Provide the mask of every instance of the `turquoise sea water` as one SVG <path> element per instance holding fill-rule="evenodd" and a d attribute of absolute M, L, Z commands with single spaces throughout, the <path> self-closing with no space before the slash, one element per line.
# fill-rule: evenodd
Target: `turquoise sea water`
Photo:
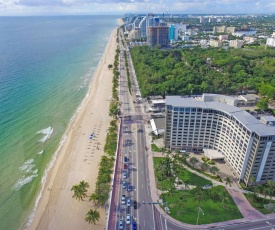
<path fill-rule="evenodd" d="M 0 163 L 0 229 L 24 229 L 40 192 L 42 184 L 45 179 L 47 169 L 59 144 L 64 133 L 81 102 L 85 96 L 93 73 L 101 58 L 111 32 L 117 25 L 116 16 L 65 16 L 61 17 L 0 17 Z"/>

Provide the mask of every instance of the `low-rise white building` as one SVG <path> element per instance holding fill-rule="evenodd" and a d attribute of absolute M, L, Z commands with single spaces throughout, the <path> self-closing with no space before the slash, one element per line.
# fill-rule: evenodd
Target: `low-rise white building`
<path fill-rule="evenodd" d="M 222 41 L 216 40 L 210 40 L 210 46 L 213 47 L 222 47 Z"/>
<path fill-rule="evenodd" d="M 230 47 L 237 48 L 241 48 L 243 45 L 244 41 L 242 40 L 230 40 L 229 45 Z"/>
<path fill-rule="evenodd" d="M 270 37 L 272 38 L 267 38 L 266 45 L 269 46 L 275 47 L 275 37 Z"/>

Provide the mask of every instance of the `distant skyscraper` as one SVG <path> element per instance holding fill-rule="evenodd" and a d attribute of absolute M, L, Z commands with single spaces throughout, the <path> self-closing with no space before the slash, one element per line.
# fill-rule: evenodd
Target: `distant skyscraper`
<path fill-rule="evenodd" d="M 157 26 L 153 27 L 148 27 L 148 33 L 147 42 L 149 46 L 154 46 L 159 45 L 164 46 L 168 46 L 169 42 L 169 27 L 167 26 Z"/>
<path fill-rule="evenodd" d="M 175 40 L 175 26 L 174 25 L 170 25 L 169 32 L 169 39 L 171 40 Z"/>
<path fill-rule="evenodd" d="M 146 36 L 146 17 L 144 17 L 139 24 L 139 26 L 141 33 L 141 38 L 147 37 Z"/>
<path fill-rule="evenodd" d="M 133 28 L 139 27 L 139 25 L 142 19 L 141 17 L 137 17 L 134 21 L 133 24 Z"/>
<path fill-rule="evenodd" d="M 141 20 L 139 24 L 139 27 L 141 31 L 141 36 L 142 38 L 147 37 L 148 31 L 148 27 L 151 26 L 158 26 L 160 21 L 160 19 L 159 18 L 155 18 L 153 14 L 149 14 Z"/>

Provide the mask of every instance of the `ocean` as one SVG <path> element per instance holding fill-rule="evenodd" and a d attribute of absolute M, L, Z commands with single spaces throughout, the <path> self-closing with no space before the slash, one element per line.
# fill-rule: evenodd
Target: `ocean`
<path fill-rule="evenodd" d="M 48 171 L 53 162 L 58 148 L 64 141 L 66 137 L 65 133 L 71 121 L 76 113 L 87 93 L 89 84 L 100 60 L 112 31 L 117 25 L 117 16 L 62 16 L 58 17 L 0 17 L 0 163 L 0 230 L 25 229 L 31 219 L 31 214 L 39 196 Z"/>

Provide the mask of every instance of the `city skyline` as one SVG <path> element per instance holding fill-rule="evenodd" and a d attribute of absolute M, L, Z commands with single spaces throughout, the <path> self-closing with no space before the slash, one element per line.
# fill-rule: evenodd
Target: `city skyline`
<path fill-rule="evenodd" d="M 233 14 L 267 14 L 274 13 L 275 8 L 275 4 L 274 0 L 267 0 L 263 1 L 253 0 L 222 0 L 218 1 L 204 0 L 95 0 L 91 1 L 87 0 L 13 0 L 0 0 L 0 16 L 10 16 L 55 15 L 97 15 L 101 14 L 106 15 L 122 15 L 125 13 L 144 13 L 149 12 L 171 14 Z"/>

